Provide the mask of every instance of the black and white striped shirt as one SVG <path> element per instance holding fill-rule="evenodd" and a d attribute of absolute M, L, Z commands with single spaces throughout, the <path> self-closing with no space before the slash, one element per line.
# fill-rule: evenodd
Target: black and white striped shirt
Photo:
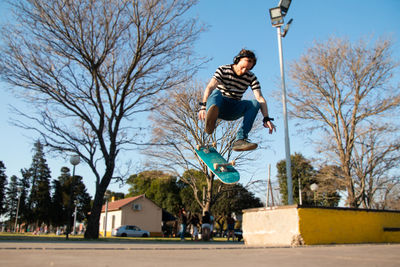
<path fill-rule="evenodd" d="M 251 71 L 247 71 L 247 72 L 240 76 L 236 75 L 233 69 L 233 65 L 229 64 L 230 65 L 225 65 L 218 67 L 213 77 L 217 80 L 219 84 L 218 84 L 217 88 L 221 91 L 224 96 L 240 100 L 247 89 L 250 86 L 252 90 L 260 90 L 261 88 L 256 76 Z"/>

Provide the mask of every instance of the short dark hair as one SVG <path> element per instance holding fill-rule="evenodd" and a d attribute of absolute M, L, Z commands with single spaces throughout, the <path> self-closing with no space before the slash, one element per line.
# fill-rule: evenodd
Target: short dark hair
<path fill-rule="evenodd" d="M 253 64 L 252 68 L 256 65 L 257 59 L 254 52 L 250 50 L 243 49 L 237 54 L 239 55 L 235 56 L 233 60 L 234 64 L 237 64 L 240 60 L 240 59 L 245 57 L 253 60 Z"/>

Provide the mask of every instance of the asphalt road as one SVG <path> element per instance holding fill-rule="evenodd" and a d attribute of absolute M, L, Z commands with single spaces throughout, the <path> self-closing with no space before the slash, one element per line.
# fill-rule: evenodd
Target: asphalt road
<path fill-rule="evenodd" d="M 297 247 L 255 247 L 247 246 L 242 243 L 227 243 L 222 242 L 214 243 L 193 242 L 171 243 L 154 242 L 116 243 L 74 242 L 17 242 L 5 241 L 0 243 L 0 266 L 33 266 L 43 267 L 48 266 L 121 266 L 171 266 L 175 267 L 182 266 L 248 266 L 252 267 L 259 266 L 351 266 L 400 266 L 400 244 L 372 244 L 350 245 L 311 246 Z"/>

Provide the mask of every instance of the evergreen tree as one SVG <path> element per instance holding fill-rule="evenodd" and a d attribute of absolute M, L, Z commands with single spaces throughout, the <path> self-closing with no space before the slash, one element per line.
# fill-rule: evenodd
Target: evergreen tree
<path fill-rule="evenodd" d="M 17 206 L 18 206 L 18 199 L 20 194 L 19 190 L 18 181 L 18 177 L 14 175 L 10 177 L 10 182 L 6 191 L 6 202 L 7 200 L 6 207 L 6 214 L 9 218 L 10 225 L 10 229 L 14 227 L 15 223 Z"/>
<path fill-rule="evenodd" d="M 29 170 L 27 169 L 21 169 L 21 173 L 22 177 L 19 182 L 20 188 L 21 188 L 20 197 L 19 218 L 20 224 L 25 224 L 25 229 L 26 231 L 29 224 L 29 223 L 33 222 L 34 218 L 34 213 L 33 215 L 32 210 L 29 203 L 29 196 L 31 181 L 31 174 Z"/>
<path fill-rule="evenodd" d="M 83 182 L 83 178 L 80 176 L 75 176 L 74 179 L 74 183 L 73 200 L 72 210 L 75 210 L 75 205 L 77 208 L 77 218 L 76 216 L 77 221 L 86 221 L 88 217 L 88 215 L 91 209 L 91 196 L 87 193 L 87 189 L 84 183 Z"/>
<path fill-rule="evenodd" d="M 71 223 L 73 218 L 72 214 L 75 208 L 75 204 L 77 207 L 77 221 L 82 221 L 86 220 L 88 214 L 91 208 L 91 198 L 87 191 L 86 187 L 82 181 L 82 177 L 78 176 L 72 177 L 70 174 L 70 170 L 66 167 L 61 167 L 61 174 L 58 179 L 53 181 L 53 186 L 52 207 L 51 218 L 53 226 L 59 226 L 66 225 L 68 222 Z M 71 214 L 71 218 L 68 218 L 68 214 Z"/>
<path fill-rule="evenodd" d="M 64 192 L 63 191 L 63 186 L 62 186 L 69 178 L 69 169 L 65 167 L 61 168 L 61 175 L 57 180 L 53 180 L 52 183 L 53 193 L 52 198 L 51 213 L 51 217 L 50 215 L 52 225 L 57 227 L 58 226 L 63 226 L 65 223 L 67 218 L 66 217 L 67 212 L 66 211 L 66 205 L 64 205 L 63 196 Z"/>
<path fill-rule="evenodd" d="M 5 195 L 7 183 L 7 177 L 5 173 L 5 169 L 6 169 L 4 164 L 1 160 L 0 162 L 0 215 L 6 213 L 6 202 Z"/>
<path fill-rule="evenodd" d="M 51 206 L 50 189 L 50 185 L 51 173 L 46 161 L 43 149 L 43 145 L 38 140 L 34 146 L 34 154 L 31 167 L 29 171 L 31 175 L 32 182 L 30 200 L 30 204 L 32 211 L 34 215 L 34 222 L 38 225 L 44 223 L 49 225 L 50 212 Z"/>
<path fill-rule="evenodd" d="M 310 188 L 310 185 L 316 182 L 315 175 L 315 171 L 309 160 L 306 159 L 303 155 L 299 153 L 295 153 L 294 155 L 291 155 L 291 159 L 292 167 L 291 165 L 292 177 L 293 199 L 296 203 L 300 204 L 299 197 L 299 179 L 302 193 L 302 205 L 312 205 L 314 202 L 312 195 L 313 195 Z M 277 168 L 278 172 L 277 176 L 278 178 L 280 188 L 280 192 L 282 196 L 282 200 L 283 204 L 288 205 L 287 179 L 286 174 L 286 165 L 285 160 L 282 160 L 277 163 Z"/>
<path fill-rule="evenodd" d="M 299 179 L 302 193 L 302 205 L 332 206 L 333 207 L 338 205 L 340 197 L 336 190 L 341 189 L 336 185 L 339 179 L 338 175 L 333 175 L 326 171 L 326 169 L 335 169 L 323 167 L 322 169 L 318 171 L 314 169 L 309 160 L 299 153 L 296 153 L 291 156 L 292 168 L 293 198 L 294 202 L 299 203 Z M 287 186 L 286 169 L 286 165 L 284 160 L 277 162 L 278 175 L 277 173 L 283 204 L 287 204 L 288 202 Z M 317 193 L 313 192 L 310 186 L 314 183 L 318 184 L 319 188 Z"/>

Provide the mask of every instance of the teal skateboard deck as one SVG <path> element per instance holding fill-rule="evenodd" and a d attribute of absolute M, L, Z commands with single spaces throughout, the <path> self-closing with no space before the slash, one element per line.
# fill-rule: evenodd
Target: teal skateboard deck
<path fill-rule="evenodd" d="M 229 163 L 216 151 L 214 147 L 203 146 L 201 147 L 197 147 L 196 152 L 200 158 L 215 175 L 219 179 L 226 184 L 233 184 L 238 182 L 240 178 L 238 171 L 233 167 L 234 161 Z"/>

